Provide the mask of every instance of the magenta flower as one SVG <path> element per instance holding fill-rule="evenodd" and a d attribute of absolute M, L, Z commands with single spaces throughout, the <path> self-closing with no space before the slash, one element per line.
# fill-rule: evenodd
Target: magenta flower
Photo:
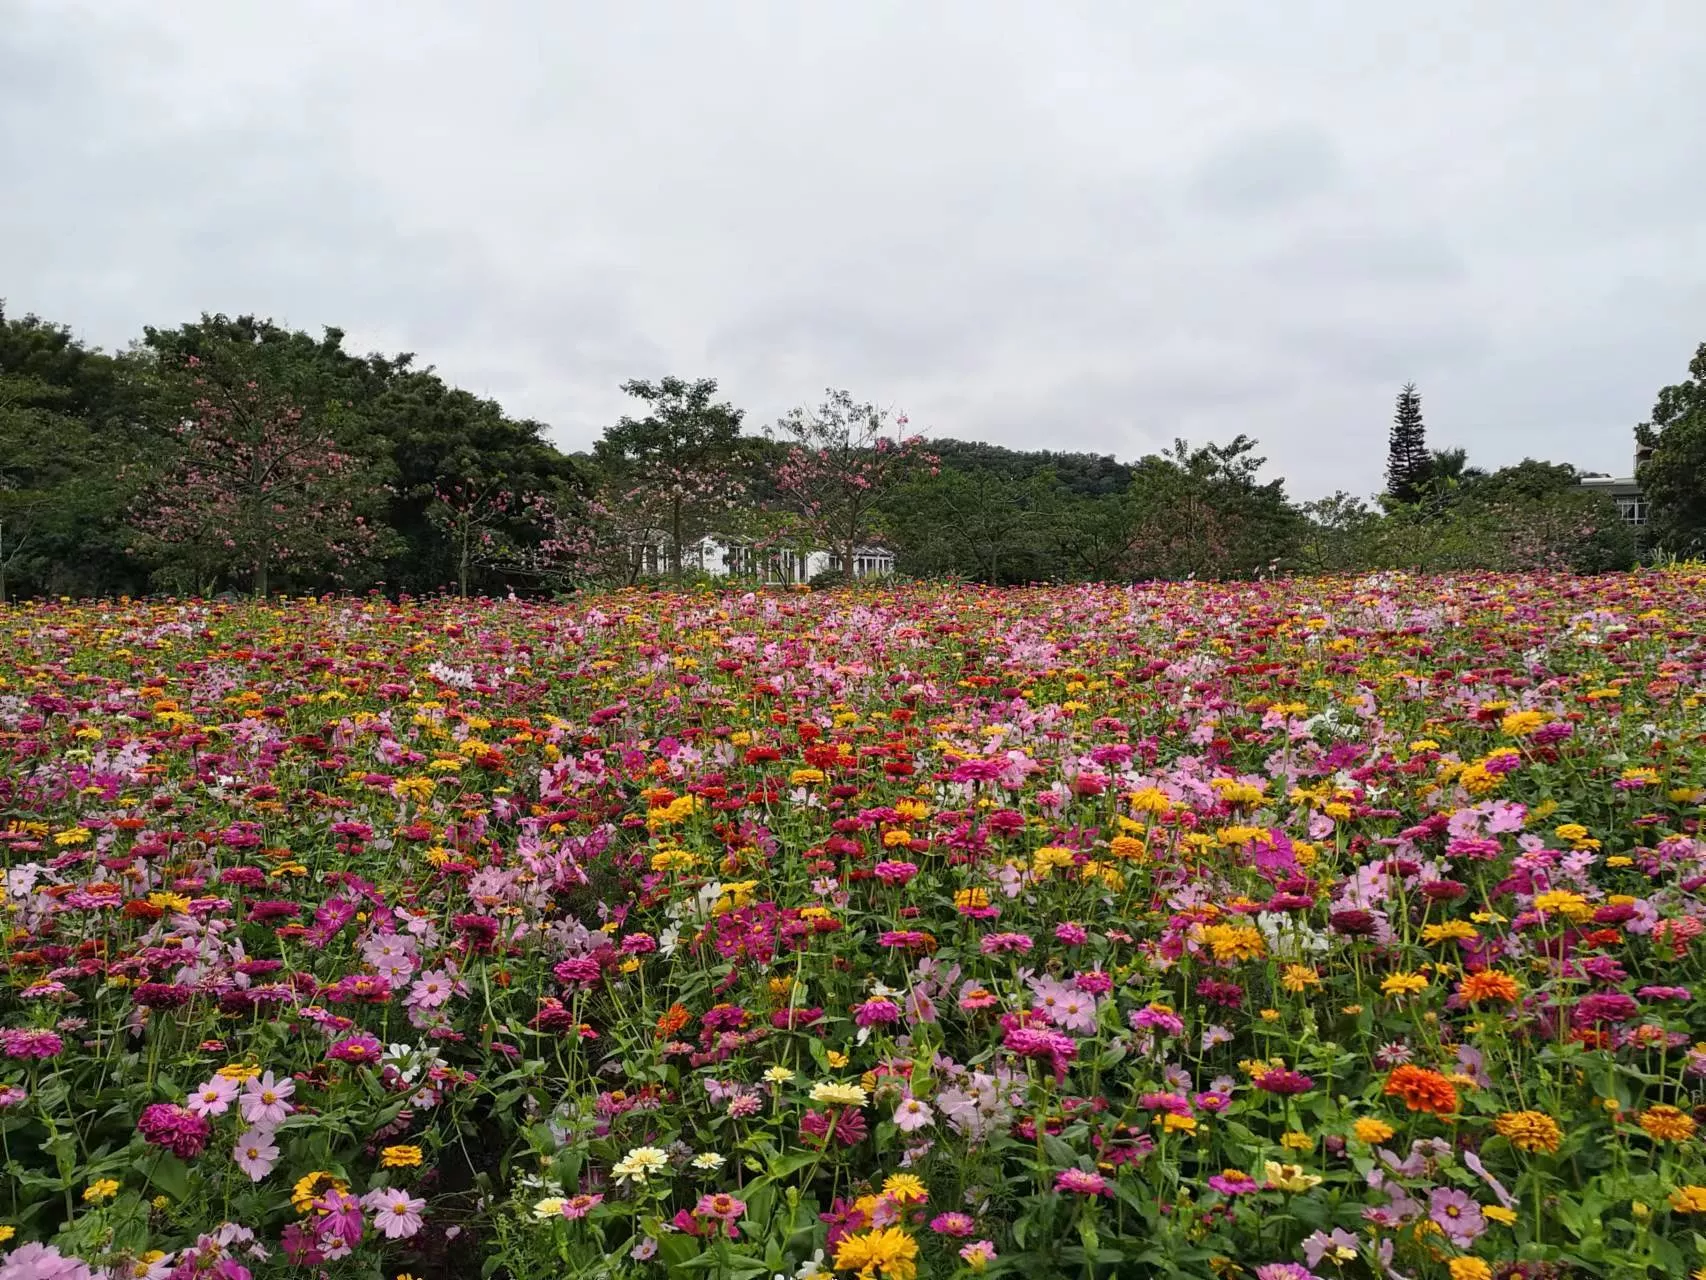
<path fill-rule="evenodd" d="M 863 1027 L 890 1025 L 899 1021 L 900 1009 L 893 1001 L 883 998 L 873 998 L 853 1007 L 855 1025 Z"/>
<path fill-rule="evenodd" d="M 185 1107 L 168 1103 L 156 1103 L 145 1108 L 139 1119 L 137 1128 L 147 1142 L 163 1148 L 184 1159 L 192 1159 L 202 1152 L 211 1133 L 211 1124 Z"/>
<path fill-rule="evenodd" d="M 64 1050 L 64 1042 L 60 1036 L 51 1031 L 34 1029 L 10 1029 L 0 1033 L 0 1048 L 9 1058 L 25 1060 L 45 1060 L 55 1057 Z"/>
<path fill-rule="evenodd" d="M 1258 1089 L 1281 1096 L 1301 1094 L 1313 1088 L 1314 1083 L 1311 1077 L 1289 1069 L 1278 1069 L 1265 1072 L 1254 1082 Z"/>
<path fill-rule="evenodd" d="M 328 1058 L 352 1064 L 376 1063 L 382 1055 L 382 1046 L 376 1038 L 366 1033 L 358 1033 L 335 1042 L 326 1053 Z"/>

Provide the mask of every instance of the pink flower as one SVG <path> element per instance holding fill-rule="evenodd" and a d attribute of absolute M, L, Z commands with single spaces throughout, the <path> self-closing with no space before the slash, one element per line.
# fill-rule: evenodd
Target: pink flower
<path fill-rule="evenodd" d="M 578 1194 L 564 1202 L 561 1212 L 563 1217 L 568 1220 L 578 1220 L 583 1218 L 604 1199 L 603 1194 Z"/>
<path fill-rule="evenodd" d="M 934 1120 L 934 1113 L 926 1103 L 909 1095 L 901 1100 L 894 1111 L 894 1121 L 897 1129 L 903 1133 L 911 1133 L 932 1124 Z"/>
<path fill-rule="evenodd" d="M 238 1139 L 232 1153 L 233 1160 L 252 1181 L 259 1182 L 272 1172 L 281 1150 L 273 1142 L 273 1130 L 265 1127 L 252 1127 L 244 1132 Z"/>
<path fill-rule="evenodd" d="M 232 1102 L 237 1096 L 239 1087 L 236 1081 L 216 1075 L 198 1087 L 187 1100 L 186 1108 L 198 1116 L 219 1116 L 229 1110 Z"/>
<path fill-rule="evenodd" d="M 1056 1191 L 1085 1195 L 1111 1195 L 1107 1181 L 1101 1174 L 1074 1168 L 1070 1168 L 1059 1172 L 1054 1186 Z"/>
<path fill-rule="evenodd" d="M 411 1197 L 405 1189 L 392 1187 L 369 1192 L 360 1203 L 372 1213 L 375 1228 L 388 1239 L 406 1239 L 415 1235 L 423 1225 L 422 1211 L 426 1205 L 424 1199 Z"/>
<path fill-rule="evenodd" d="M 454 983 L 448 974 L 440 970 L 433 970 L 422 974 L 412 985 L 404 1003 L 409 1007 L 435 1008 L 447 1002 L 453 993 Z"/>
<path fill-rule="evenodd" d="M 258 1078 L 250 1078 L 245 1083 L 239 1107 L 245 1121 L 255 1127 L 276 1128 L 295 1110 L 286 1100 L 294 1094 L 294 1081 L 288 1078 L 276 1080 L 272 1071 L 268 1071 Z"/>
<path fill-rule="evenodd" d="M 956 1212 L 947 1212 L 938 1215 L 930 1221 L 929 1226 L 932 1231 L 939 1234 L 962 1238 L 970 1236 L 975 1228 L 975 1220 L 967 1214 Z"/>
<path fill-rule="evenodd" d="M 980 1240 L 962 1247 L 958 1252 L 960 1257 L 974 1270 L 981 1271 L 998 1256 L 993 1242 L 989 1240 Z"/>

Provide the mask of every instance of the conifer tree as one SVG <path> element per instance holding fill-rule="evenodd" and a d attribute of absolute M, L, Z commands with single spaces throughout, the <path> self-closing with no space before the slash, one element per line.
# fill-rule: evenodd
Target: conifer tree
<path fill-rule="evenodd" d="M 1398 395 L 1394 420 L 1389 437 L 1389 451 L 1386 475 L 1388 496 L 1395 502 L 1410 503 L 1417 501 L 1429 477 L 1430 457 L 1426 445 L 1419 393 L 1413 383 L 1406 383 Z"/>

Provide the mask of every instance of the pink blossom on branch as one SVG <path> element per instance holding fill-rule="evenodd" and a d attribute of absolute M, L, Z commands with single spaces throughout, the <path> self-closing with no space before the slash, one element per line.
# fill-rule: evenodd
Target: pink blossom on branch
<path fill-rule="evenodd" d="M 327 571 L 335 580 L 376 549 L 381 531 L 359 509 L 374 491 L 363 460 L 344 448 L 330 430 L 286 395 L 272 391 L 221 362 L 191 357 L 185 362 L 190 378 L 188 411 L 171 430 L 172 454 L 130 510 L 131 520 L 145 541 L 206 573 L 247 573 L 257 594 L 265 594 L 274 568 Z"/>
<path fill-rule="evenodd" d="M 870 404 L 856 404 L 847 391 L 829 390 L 827 400 L 816 409 L 797 408 L 781 419 L 776 428 L 791 446 L 774 479 L 779 493 L 810 531 L 840 556 L 843 571 L 850 572 L 857 544 L 875 535 L 878 506 L 891 491 L 922 468 L 935 475 L 940 460 L 925 450 L 923 436 L 905 433 L 909 421 L 903 413 L 890 422 L 888 413 Z"/>

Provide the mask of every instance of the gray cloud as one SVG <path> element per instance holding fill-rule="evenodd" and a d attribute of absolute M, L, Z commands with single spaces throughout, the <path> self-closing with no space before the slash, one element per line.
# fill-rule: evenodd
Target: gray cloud
<path fill-rule="evenodd" d="M 412 350 L 457 383 L 549 424 L 562 445 L 584 448 L 624 407 L 617 385 L 627 377 L 715 375 L 756 426 L 832 384 L 901 409 L 933 433 L 1133 456 L 1172 441 L 1251 434 L 1300 496 L 1378 487 L 1392 396 L 1405 379 L 1419 382 L 1434 443 L 1467 445 L 1483 466 L 1539 455 L 1609 470 L 1626 466 L 1630 430 L 1705 335 L 1706 240 L 1699 219 L 1706 13 L 1658 0 L 1557 0 L 1540 19 L 1530 0 L 1437 0 L 1432 5 L 1204 0 L 1187 8 L 1004 0 L 802 6 L 771 0 L 614 6 L 583 0 L 216 3 L 211 0 L 0 0 L 0 294 L 110 347 L 205 310 L 254 311 L 309 328 L 338 324 L 358 349 Z"/>

